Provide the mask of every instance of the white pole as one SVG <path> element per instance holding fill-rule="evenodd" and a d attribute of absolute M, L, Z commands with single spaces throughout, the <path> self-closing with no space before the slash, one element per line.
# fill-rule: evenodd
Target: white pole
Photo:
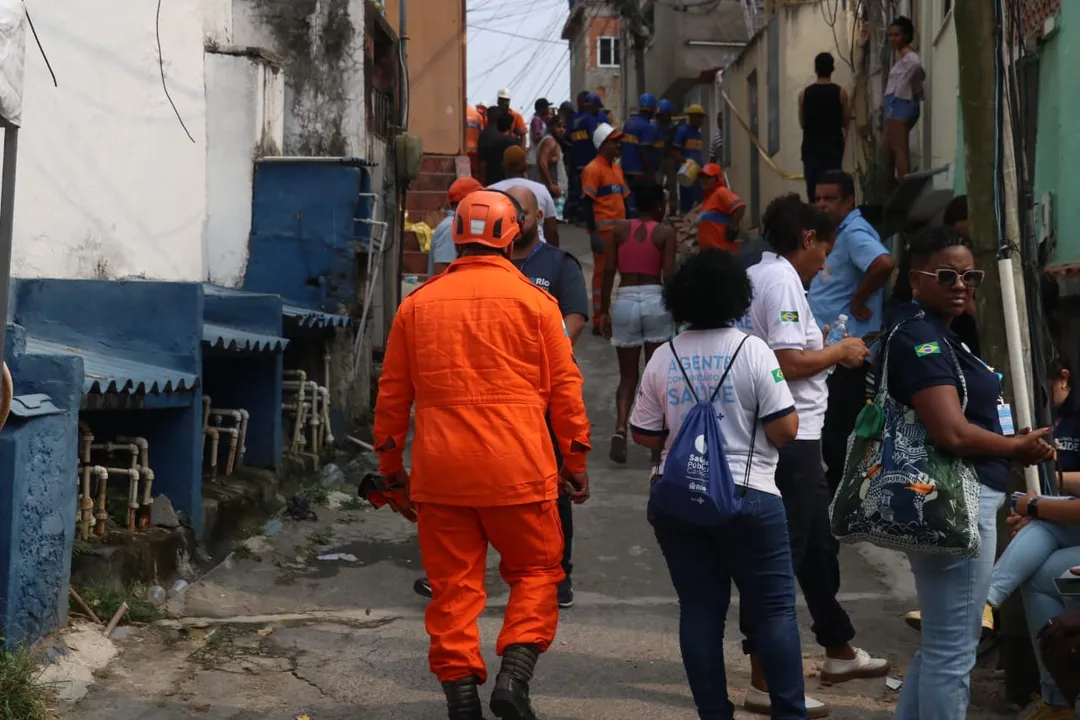
<path fill-rule="evenodd" d="M 1014 400 L 1013 407 L 1017 428 L 1031 428 L 1032 419 L 1028 381 L 1023 353 L 1023 344 L 1019 316 L 1017 295 L 1014 280 L 1012 259 L 1006 258 L 998 261 L 1007 342 Z M 1040 490 L 1038 470 L 1034 465 L 1024 469 L 1026 487 L 1028 492 L 1038 494 Z"/>

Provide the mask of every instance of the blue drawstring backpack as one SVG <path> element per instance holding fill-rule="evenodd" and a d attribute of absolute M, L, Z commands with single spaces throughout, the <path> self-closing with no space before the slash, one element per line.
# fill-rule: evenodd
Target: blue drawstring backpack
<path fill-rule="evenodd" d="M 757 425 L 756 416 L 752 432 L 743 491 L 737 490 L 726 456 L 718 416 L 713 404 L 749 335 L 745 336 L 734 353 L 711 396 L 706 401 L 698 397 L 671 340 L 668 344 L 696 403 L 687 413 L 666 457 L 662 474 L 658 476 L 651 489 L 651 503 L 654 509 L 692 525 L 706 527 L 722 525 L 742 509 L 742 498 L 748 485 Z"/>

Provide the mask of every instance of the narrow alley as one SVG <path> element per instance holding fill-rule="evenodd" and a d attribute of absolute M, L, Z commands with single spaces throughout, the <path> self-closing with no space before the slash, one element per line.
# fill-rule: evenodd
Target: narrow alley
<path fill-rule="evenodd" d="M 141 628 L 117 642 L 118 654 L 81 702 L 66 715 L 81 720 L 175 720 L 194 717 L 215 720 L 346 720 L 435 720 L 446 716 L 442 692 L 427 668 L 423 600 L 412 592 L 413 582 L 423 573 L 413 527 L 390 511 L 320 509 L 318 522 L 290 522 L 266 547 L 232 557 L 188 589 L 184 619 Z M 678 653 L 678 606 L 663 561 L 645 517 L 648 463 L 646 451 L 633 449 L 628 466 L 618 468 L 607 459 L 606 445 L 613 426 L 616 371 L 612 350 L 600 339 L 587 334 L 578 345 L 596 448 L 591 456 L 592 499 L 576 510 L 575 565 L 576 605 L 562 614 L 556 644 L 540 663 L 532 697 L 539 713 L 550 720 L 689 719 L 694 713 Z M 919 640 L 900 618 L 915 602 L 910 575 L 897 557 L 869 547 L 842 549 L 843 584 L 841 598 L 860 633 L 855 642 L 891 659 L 894 677 L 900 677 Z M 884 720 L 892 716 L 896 695 L 880 678 L 824 688 L 815 675 L 821 658 L 809 631 L 810 622 L 800 599 L 800 617 L 808 693 L 829 703 L 836 720 Z M 489 559 L 489 607 L 481 621 L 489 665 L 495 665 L 494 641 L 506 596 L 494 553 Z M 749 678 L 737 637 L 728 637 L 729 687 L 738 703 Z M 974 681 L 975 718 L 1012 717 L 989 712 L 988 670 L 977 670 Z M 587 265 L 592 262 L 583 230 L 565 229 L 563 243 Z M 354 555 L 355 561 L 319 561 L 315 556 L 336 553 Z"/>

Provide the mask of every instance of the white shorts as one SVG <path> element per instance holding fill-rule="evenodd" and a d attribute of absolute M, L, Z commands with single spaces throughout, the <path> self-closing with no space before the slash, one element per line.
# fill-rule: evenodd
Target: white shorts
<path fill-rule="evenodd" d="M 675 332 L 674 323 L 663 302 L 662 289 L 659 285 L 620 287 L 611 311 L 612 331 L 611 344 L 617 348 L 627 348 L 640 347 L 646 343 L 653 344 L 660 344 L 672 338 Z"/>

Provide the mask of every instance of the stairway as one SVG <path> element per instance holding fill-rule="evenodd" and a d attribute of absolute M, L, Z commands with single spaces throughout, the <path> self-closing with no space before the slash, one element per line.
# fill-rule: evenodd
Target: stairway
<path fill-rule="evenodd" d="M 410 183 L 405 202 L 410 222 L 424 222 L 433 229 L 444 219 L 448 208 L 447 192 L 456 178 L 468 176 L 470 172 L 468 158 L 463 156 L 435 155 L 425 155 L 418 178 Z M 401 272 L 403 276 L 416 275 L 421 282 L 427 277 L 428 253 L 421 251 L 416 233 L 404 232 L 404 256 Z"/>

